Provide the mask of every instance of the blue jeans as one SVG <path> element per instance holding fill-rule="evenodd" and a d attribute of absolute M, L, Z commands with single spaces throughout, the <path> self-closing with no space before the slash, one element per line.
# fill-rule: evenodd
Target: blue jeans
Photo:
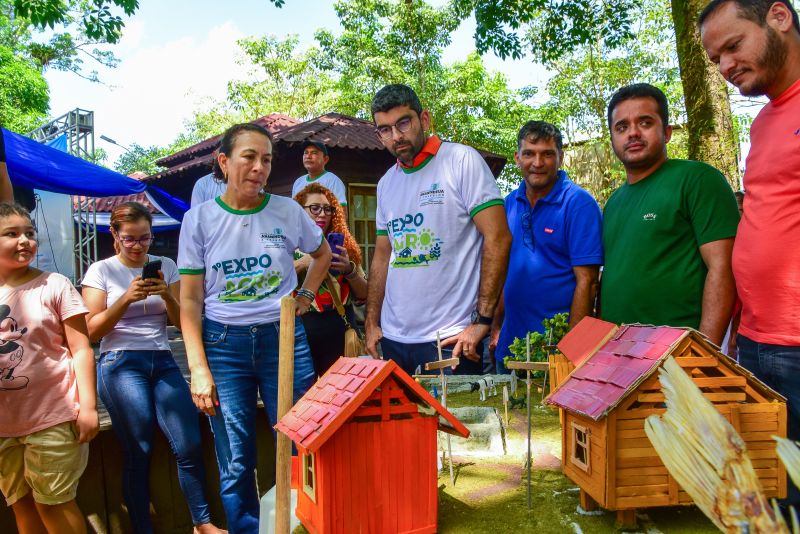
<path fill-rule="evenodd" d="M 402 343 L 383 337 L 380 342 L 384 358 L 393 360 L 412 377 L 419 366 L 425 375 L 425 364 L 433 361 L 438 360 L 437 342 L 409 343 Z M 455 372 L 458 374 L 479 375 L 483 374 L 483 363 L 470 360 L 462 356 Z M 453 346 L 449 346 L 442 349 L 442 359 L 452 358 Z M 481 341 L 475 349 L 479 355 L 483 356 L 483 341 Z M 452 368 L 447 367 L 444 374 L 453 374 Z"/>
<path fill-rule="evenodd" d="M 188 503 L 193 523 L 197 525 L 211 522 L 205 491 L 205 470 L 203 464 L 198 413 L 192 401 L 189 388 L 169 350 L 146 351 L 136 350 L 103 352 L 97 366 L 97 378 L 98 394 L 108 411 L 115 431 L 120 440 L 124 458 L 123 481 L 123 494 L 134 531 L 139 534 L 153 532 L 150 517 L 149 469 L 156 423 L 160 427 L 177 459 L 179 484 Z"/>
<path fill-rule="evenodd" d="M 219 402 L 215 417 L 210 417 L 220 474 L 220 491 L 229 531 L 233 534 L 258 532 L 259 508 L 255 474 L 256 462 L 256 421 L 257 395 L 261 397 L 272 425 L 277 422 L 279 322 L 245 326 L 226 325 L 204 318 L 203 325 L 203 339 L 207 360 L 216 385 Z M 295 323 L 294 397 L 296 403 L 315 381 L 314 367 L 302 322 L 298 319 Z"/>
<path fill-rule="evenodd" d="M 755 376 L 787 399 L 787 430 L 788 438 L 800 442 L 800 347 L 774 345 L 755 342 L 741 335 L 737 335 L 737 345 L 740 365 L 752 372 Z M 800 492 L 789 479 L 789 489 L 787 498 L 788 504 L 795 504 L 800 503 Z"/>

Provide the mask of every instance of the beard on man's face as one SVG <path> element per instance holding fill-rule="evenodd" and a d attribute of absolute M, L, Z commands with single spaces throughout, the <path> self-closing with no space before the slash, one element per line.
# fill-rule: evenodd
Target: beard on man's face
<path fill-rule="evenodd" d="M 788 53 L 788 48 L 786 44 L 782 42 L 778 33 L 768 25 L 766 28 L 767 38 L 763 52 L 757 61 L 757 65 L 762 71 L 760 76 L 756 78 L 749 87 L 740 87 L 740 93 L 744 96 L 760 96 L 766 94 L 770 86 L 774 81 L 777 76 L 779 71 L 784 67 Z"/>

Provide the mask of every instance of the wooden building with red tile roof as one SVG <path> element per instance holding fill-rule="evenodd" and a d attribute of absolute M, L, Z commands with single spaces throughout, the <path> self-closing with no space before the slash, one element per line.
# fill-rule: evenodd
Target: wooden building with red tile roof
<path fill-rule="evenodd" d="M 691 504 L 693 500 L 670 475 L 646 435 L 643 425 L 647 416 L 664 413 L 665 407 L 657 370 L 671 355 L 745 441 L 754 467 L 767 497 L 786 497 L 786 471 L 777 456 L 774 435 L 786 437 L 787 413 L 786 400 L 726 355 L 694 329 L 637 325 L 618 325 L 586 317 L 557 346 L 575 367 L 545 401 L 562 409 L 562 471 L 581 488 L 581 505 L 588 510 L 596 503 L 606 509 L 618 511 L 618 518 L 625 526 L 635 522 L 634 510 L 638 508 Z"/>
<path fill-rule="evenodd" d="M 340 358 L 274 427 L 295 442 L 300 458 L 300 472 L 296 515 L 311 534 L 355 533 L 434 533 L 437 529 L 438 501 L 437 476 L 437 430 L 468 437 L 470 431 L 422 387 L 392 361 L 361 358 Z"/>

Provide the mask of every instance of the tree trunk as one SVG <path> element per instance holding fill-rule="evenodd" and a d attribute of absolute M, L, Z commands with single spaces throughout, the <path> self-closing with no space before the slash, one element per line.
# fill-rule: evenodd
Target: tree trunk
<path fill-rule="evenodd" d="M 676 37 L 677 50 L 686 106 L 688 135 L 688 158 L 707 162 L 721 171 L 735 190 L 740 189 L 740 178 L 738 170 L 738 144 L 732 121 L 732 116 L 726 83 L 718 71 L 717 67 L 709 61 L 702 45 L 696 23 L 698 15 L 708 0 L 671 0 L 672 14 Z"/>

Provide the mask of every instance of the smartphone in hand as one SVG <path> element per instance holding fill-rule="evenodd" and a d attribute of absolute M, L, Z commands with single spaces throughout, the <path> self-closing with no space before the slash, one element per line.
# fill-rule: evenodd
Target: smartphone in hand
<path fill-rule="evenodd" d="M 142 274 L 142 279 L 160 279 L 159 272 L 162 266 L 162 262 L 160 259 L 147 262 L 143 267 Z"/>
<path fill-rule="evenodd" d="M 341 251 L 339 250 L 338 246 L 344 246 L 344 234 L 336 232 L 331 232 L 326 235 L 332 253 L 336 254 L 340 254 Z M 337 270 L 331 269 L 330 272 L 335 274 L 339 274 Z"/>

